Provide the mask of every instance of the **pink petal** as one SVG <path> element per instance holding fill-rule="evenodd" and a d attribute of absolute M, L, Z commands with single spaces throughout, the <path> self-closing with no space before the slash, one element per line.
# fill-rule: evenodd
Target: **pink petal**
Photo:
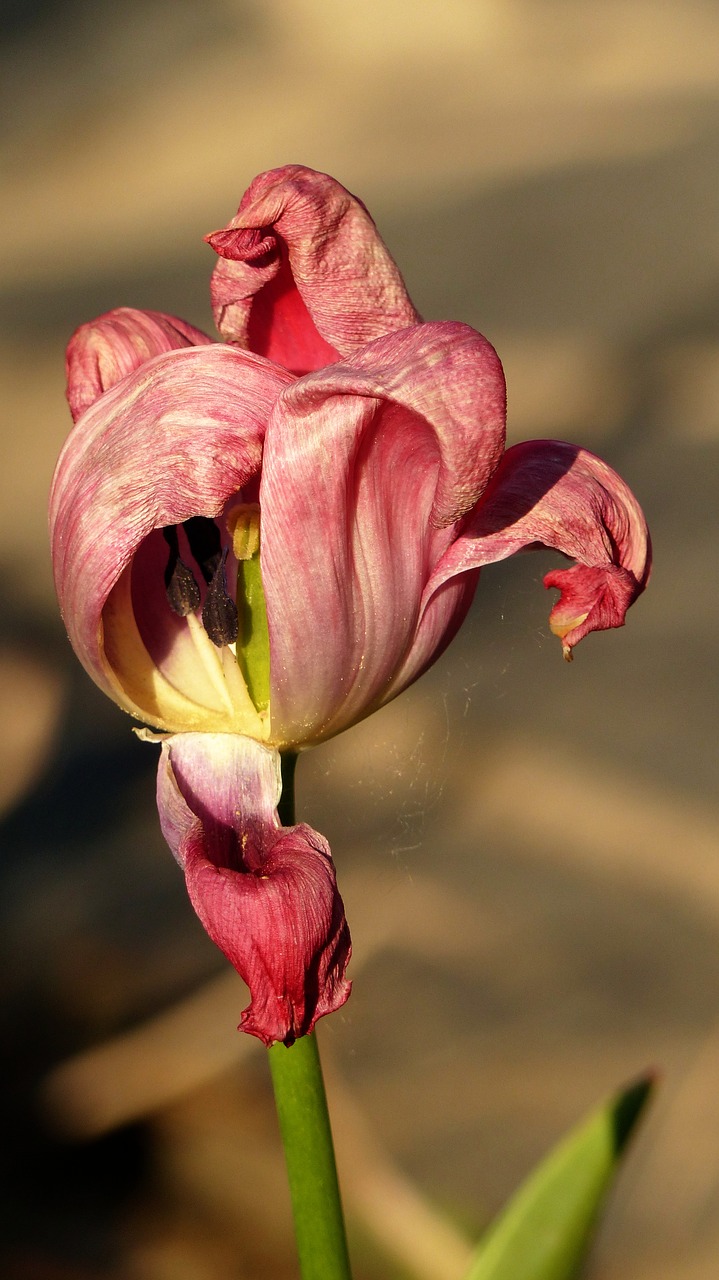
<path fill-rule="evenodd" d="M 214 340 L 183 320 L 158 312 L 119 307 L 78 328 L 69 342 L 66 357 L 67 395 L 74 422 L 78 419 L 101 395 L 128 374 L 133 372 L 148 360 L 161 353 L 189 346 L 210 345 Z"/>
<path fill-rule="evenodd" d="M 558 588 L 563 594 L 550 613 L 550 627 L 562 638 L 565 657 L 570 657 L 573 646 L 590 631 L 622 626 L 628 609 L 647 584 L 651 562 L 651 546 L 644 516 L 632 492 L 616 472 L 591 453 L 572 445 L 553 441 L 530 441 L 509 448 L 488 490 L 469 517 L 464 530 L 438 566 L 425 591 L 426 617 L 436 593 L 457 575 L 506 558 L 518 551 L 538 546 L 550 547 L 577 561 L 573 568 L 547 573 L 544 585 Z M 423 663 L 423 620 L 416 643 L 419 664 Z M 414 650 L 407 663 L 409 672 L 415 658 Z"/>
<path fill-rule="evenodd" d="M 288 744 L 335 733 L 379 705 L 415 634 L 424 587 L 456 534 L 449 521 L 476 501 L 498 464 L 504 442 L 504 384 L 498 359 L 486 340 L 463 324 L 419 325 L 379 339 L 344 362 L 300 380 L 280 396 L 267 429 L 260 494 L 262 510 L 262 561 L 271 645 L 272 740 Z M 447 589 L 451 620 L 464 602 L 465 584 Z"/>
<path fill-rule="evenodd" d="M 457 633 L 471 606 L 479 577 L 479 569 L 465 571 L 445 580 L 435 589 L 425 587 L 415 633 L 401 663 L 398 664 L 382 696 L 381 705 L 385 705 L 421 676 L 443 653 Z M 437 574 L 430 576 L 430 584 L 435 581 Z M 449 555 L 439 561 L 440 568 Z"/>
<path fill-rule="evenodd" d="M 86 412 L 69 437 L 57 465 L 50 498 L 50 530 L 56 588 L 73 648 L 92 677 L 112 697 L 119 698 L 102 648 L 102 609 L 142 541 L 155 529 L 180 523 L 194 515 L 218 516 L 228 499 L 259 471 L 265 425 L 275 398 L 292 377 L 257 356 L 217 344 L 158 355 L 108 391 Z"/>
<path fill-rule="evenodd" d="M 318 1019 L 344 1005 L 352 985 L 344 978 L 351 951 L 350 938 L 329 848 L 324 838 L 305 824 L 282 829 L 275 810 L 280 796 L 279 754 L 238 735 L 186 734 L 165 740 L 159 768 L 157 799 L 163 833 L 184 871 L 189 895 L 204 928 L 247 983 L 252 998 L 239 1027 L 269 1044 L 281 1040 L 288 1044 L 311 1031 Z"/>
<path fill-rule="evenodd" d="M 295 164 L 258 175 L 244 195 L 237 214 L 226 228 L 205 237 L 222 259 L 213 272 L 211 291 L 217 327 L 224 337 L 264 354 L 298 374 L 322 367 L 381 335 L 419 322 L 401 277 L 364 205 L 330 176 Z"/>
<path fill-rule="evenodd" d="M 552 571 L 544 576 L 544 586 L 558 589 L 561 594 L 549 615 L 550 629 L 562 639 L 564 657 L 571 661 L 573 647 L 591 631 L 623 626 L 627 611 L 642 589 L 630 571 L 617 566 L 594 568 L 577 565 L 569 569 Z"/>

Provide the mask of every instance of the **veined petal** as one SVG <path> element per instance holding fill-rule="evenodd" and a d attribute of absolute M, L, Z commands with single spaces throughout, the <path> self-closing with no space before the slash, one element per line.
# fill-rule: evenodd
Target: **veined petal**
<path fill-rule="evenodd" d="M 156 529 L 179 524 L 193 516 L 218 517 L 227 502 L 259 471 L 265 425 L 273 402 L 292 376 L 261 358 L 239 350 L 217 344 L 161 354 L 118 383 L 85 413 L 68 439 L 57 466 L 50 498 L 50 523 L 55 584 L 70 638 L 80 660 L 98 685 L 136 715 L 136 692 L 118 698 L 117 674 L 113 674 L 104 645 L 103 609 L 142 542 Z M 161 727 L 176 730 L 194 727 L 195 721 L 153 716 L 140 707 L 140 715 Z M 221 719 L 212 727 L 238 727 Z"/>
<path fill-rule="evenodd" d="M 272 741 L 287 745 L 336 733 L 380 703 L 415 634 L 424 586 L 456 535 L 449 518 L 472 505 L 498 465 L 504 440 L 503 383 L 500 365 L 490 345 L 466 325 L 438 324 L 417 326 L 379 339 L 342 363 L 303 378 L 279 398 L 267 430 L 260 493 L 263 524 L 261 552 L 271 650 Z M 464 585 L 445 593 L 454 600 L 451 617 L 466 593 Z"/>
<path fill-rule="evenodd" d="M 240 1027 L 268 1044 L 281 1040 L 288 1044 L 311 1031 L 318 1019 L 342 1006 L 351 992 L 345 973 L 351 951 L 350 938 L 329 848 L 324 838 L 305 824 L 283 829 L 275 812 L 280 794 L 279 754 L 238 735 L 183 734 L 164 741 L 158 776 L 158 805 L 163 834 L 183 869 L 191 901 L 206 931 L 241 975 L 250 989 L 251 1003 L 243 1012 Z"/>
<path fill-rule="evenodd" d="M 471 327 L 457 322 L 429 322 L 392 333 L 366 345 L 339 364 L 295 385 L 288 398 L 304 412 L 327 395 L 350 395 L 380 398 L 400 405 L 428 423 L 439 449 L 440 468 L 430 518 L 437 527 L 446 527 L 471 510 L 488 485 L 504 453 L 506 418 L 506 387 L 500 358 L 488 340 Z"/>
<path fill-rule="evenodd" d="M 385 705 L 421 676 L 442 654 L 457 633 L 467 614 L 473 600 L 479 576 L 479 569 L 462 572 L 447 579 L 436 589 L 425 588 L 416 631 L 408 649 L 395 671 L 383 694 L 381 705 Z M 430 583 L 436 579 L 434 574 L 430 579 Z"/>
<path fill-rule="evenodd" d="M 570 657 L 573 646 L 591 631 L 622 626 L 629 607 L 647 585 L 651 563 L 651 545 L 644 516 L 631 490 L 609 466 L 588 451 L 557 441 L 529 441 L 509 448 L 489 488 L 467 520 L 462 533 L 438 565 L 426 589 L 423 608 L 427 612 L 437 592 L 456 576 L 506 558 L 521 550 L 539 546 L 555 549 L 578 562 L 572 568 L 547 573 L 544 586 L 558 588 L 563 594 L 550 613 L 550 626 L 562 639 L 564 656 Z M 415 644 L 421 658 L 424 615 Z M 404 674 L 412 679 L 413 650 Z"/>
<path fill-rule="evenodd" d="M 244 195 L 237 214 L 226 227 L 205 237 L 221 258 L 213 273 L 211 292 L 217 327 L 224 337 L 263 354 L 292 370 L 301 374 L 329 363 L 382 335 L 418 322 L 420 318 L 411 303 L 400 274 L 364 205 L 330 176 L 298 165 L 290 165 L 258 175 Z"/>
<path fill-rule="evenodd" d="M 150 359 L 162 353 L 185 347 L 210 345 L 214 340 L 183 320 L 160 312 L 138 310 L 131 308 L 117 308 L 81 326 L 73 334 L 67 347 L 66 360 L 67 396 L 74 422 L 106 391 Z"/>

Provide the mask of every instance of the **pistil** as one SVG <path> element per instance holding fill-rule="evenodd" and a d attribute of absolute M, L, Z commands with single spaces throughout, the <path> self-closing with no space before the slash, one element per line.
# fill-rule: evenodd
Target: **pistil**
<path fill-rule="evenodd" d="M 237 659 L 253 703 L 259 713 L 268 709 L 270 700 L 270 648 L 265 599 L 260 566 L 260 507 L 256 504 L 242 504 L 231 510 L 227 518 L 227 527 L 233 541 L 233 550 L 238 564 L 237 587 L 237 604 L 239 619 L 237 650 Z"/>

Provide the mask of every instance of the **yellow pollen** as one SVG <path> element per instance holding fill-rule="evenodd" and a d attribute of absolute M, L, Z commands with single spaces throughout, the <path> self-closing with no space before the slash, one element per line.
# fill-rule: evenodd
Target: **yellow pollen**
<path fill-rule="evenodd" d="M 253 559 L 259 551 L 260 543 L 260 509 L 258 504 L 240 504 L 229 511 L 226 522 L 228 532 L 232 538 L 234 555 L 238 561 L 248 561 Z"/>

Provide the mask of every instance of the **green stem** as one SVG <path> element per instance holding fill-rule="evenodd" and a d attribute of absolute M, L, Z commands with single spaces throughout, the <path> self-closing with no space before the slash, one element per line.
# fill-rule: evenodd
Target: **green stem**
<path fill-rule="evenodd" d="M 278 808 L 278 813 L 282 826 L 292 826 L 295 822 L 295 772 L 297 760 L 297 753 L 291 752 L 281 753 L 281 770 L 282 790 Z"/>
<path fill-rule="evenodd" d="M 284 1146 L 302 1280 L 351 1280 L 351 1275 L 328 1110 L 320 1061 L 315 1035 L 301 1036 L 290 1048 L 276 1042 L 268 1051 L 281 1135 Z M 297 756 L 288 754 L 282 757 L 283 793 L 279 811 L 284 826 L 294 822 L 294 769 Z"/>
<path fill-rule="evenodd" d="M 302 1280 L 351 1280 L 351 1275 L 329 1118 L 321 1068 L 315 1035 L 302 1036 L 289 1048 L 278 1042 L 268 1050 L 281 1134 L 285 1152 Z"/>

